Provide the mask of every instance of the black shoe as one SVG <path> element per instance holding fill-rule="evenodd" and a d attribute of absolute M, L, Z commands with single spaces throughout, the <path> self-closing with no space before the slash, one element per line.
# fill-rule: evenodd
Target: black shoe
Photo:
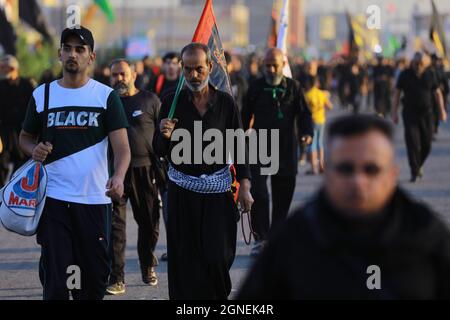
<path fill-rule="evenodd" d="M 411 184 L 412 183 L 416 183 L 418 178 L 418 176 L 414 175 L 412 175 L 410 179 Z"/>
<path fill-rule="evenodd" d="M 167 261 L 168 260 L 167 255 L 167 253 L 163 253 L 160 258 L 161 261 Z"/>

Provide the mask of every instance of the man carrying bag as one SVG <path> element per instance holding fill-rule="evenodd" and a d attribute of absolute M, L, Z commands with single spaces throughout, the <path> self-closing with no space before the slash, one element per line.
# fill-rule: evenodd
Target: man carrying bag
<path fill-rule="evenodd" d="M 89 67 L 95 62 L 94 41 L 91 31 L 83 27 L 70 29 L 66 28 L 61 35 L 61 46 L 57 53 L 63 66 L 63 77 L 50 83 L 49 105 L 47 115 L 43 114 L 44 85 L 39 87 L 34 91 L 30 101 L 20 137 L 20 146 L 24 152 L 37 161 L 45 161 L 45 167 L 48 173 L 47 197 L 37 232 L 37 241 L 41 246 L 40 276 L 43 287 L 43 299 L 48 300 L 68 300 L 71 294 L 74 300 L 100 299 L 104 297 L 110 270 L 109 239 L 111 224 L 111 198 L 117 199 L 123 195 L 123 182 L 130 160 L 130 152 L 126 128 L 128 124 L 118 95 L 110 88 L 94 80 L 89 77 Z M 110 142 L 114 155 L 114 175 L 109 176 L 107 150 Z M 52 137 L 51 142 L 36 143 L 44 127 Z M 69 276 L 74 273 L 70 270 L 77 270 L 80 280 L 74 285 L 67 281 Z"/>

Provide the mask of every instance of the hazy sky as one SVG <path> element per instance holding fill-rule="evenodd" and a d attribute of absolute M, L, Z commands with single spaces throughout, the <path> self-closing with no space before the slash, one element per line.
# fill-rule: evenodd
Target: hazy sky
<path fill-rule="evenodd" d="M 379 5 L 382 10 L 387 10 L 390 4 L 394 4 L 397 8 L 396 12 L 399 16 L 410 15 L 413 9 L 414 4 L 418 4 L 420 11 L 425 13 L 431 10 L 430 0 L 321 0 L 304 0 L 306 12 L 321 12 L 323 13 L 337 11 L 343 11 L 347 9 L 352 13 L 359 12 L 364 12 L 369 5 Z M 154 6 L 160 7 L 163 6 L 177 6 L 181 0 L 109 0 L 114 5 L 139 6 L 149 7 Z M 446 12 L 450 13 L 450 0 L 435 0 L 436 5 L 441 12 Z M 199 5 L 200 4 L 204 3 L 204 0 L 198 0 Z M 66 0 L 69 2 L 78 2 L 75 0 Z M 82 2 L 91 2 L 86 0 L 77 0 Z"/>
<path fill-rule="evenodd" d="M 405 18 L 410 16 L 416 3 L 421 13 L 431 13 L 431 0 L 335 0 L 329 1 L 305 0 L 305 10 L 307 13 L 312 12 L 319 12 L 323 13 L 335 11 L 335 10 L 340 11 L 348 10 L 352 13 L 359 12 L 364 12 L 367 7 L 371 5 L 379 5 L 383 13 L 388 15 L 388 8 L 396 9 L 392 15 L 401 18 Z M 435 0 L 435 3 L 439 11 L 443 13 L 445 12 L 450 13 L 450 0 Z"/>
<path fill-rule="evenodd" d="M 430 0 L 304 0 L 305 13 L 321 13 L 342 12 L 347 10 L 352 13 L 364 13 L 369 5 L 378 5 L 381 9 L 382 15 L 391 19 L 409 19 L 416 4 L 420 13 L 426 14 L 431 12 Z M 172 7 L 177 8 L 181 0 L 110 0 L 113 5 L 118 6 L 125 5 L 123 6 L 162 7 Z M 450 13 L 450 0 L 434 0 L 439 11 L 443 13 Z M 62 0 L 70 3 L 79 2 L 89 3 L 92 0 Z M 199 5 L 205 2 L 203 0 L 198 0 Z"/>

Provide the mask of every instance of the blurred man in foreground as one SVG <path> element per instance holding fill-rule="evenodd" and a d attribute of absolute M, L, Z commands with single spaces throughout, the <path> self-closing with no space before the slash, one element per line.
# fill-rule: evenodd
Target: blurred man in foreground
<path fill-rule="evenodd" d="M 397 184 L 399 170 L 394 160 L 393 132 L 389 124 L 383 120 L 372 116 L 361 115 L 341 117 L 331 124 L 328 131 L 328 150 L 324 186 L 303 208 L 296 210 L 280 230 L 269 241 L 268 245 L 250 272 L 238 296 L 239 299 L 434 299 L 450 297 L 450 232 L 429 208 L 412 200 Z"/>

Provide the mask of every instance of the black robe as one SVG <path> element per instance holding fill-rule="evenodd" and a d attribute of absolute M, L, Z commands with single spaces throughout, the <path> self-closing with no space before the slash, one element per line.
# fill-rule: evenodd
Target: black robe
<path fill-rule="evenodd" d="M 239 213 L 233 199 L 231 192 L 208 194 L 196 193 L 180 187 L 174 183 L 169 182 L 168 191 L 168 214 L 167 237 L 169 295 L 170 299 L 226 299 L 231 291 L 231 282 L 229 271 L 235 258 L 237 223 Z M 210 87 L 211 94 L 207 112 L 201 117 L 193 104 L 191 91 L 183 89 L 180 94 L 174 118 L 179 120 L 175 129 L 183 128 L 189 131 L 194 144 L 194 121 L 202 121 L 203 132 L 208 129 L 213 128 L 219 129 L 225 138 L 225 130 L 242 128 L 239 112 L 231 96 Z M 154 149 L 159 156 L 167 156 L 172 166 L 179 171 L 185 174 L 197 177 L 204 174 L 211 174 L 227 166 L 225 158 L 223 164 L 174 164 L 171 158 L 171 149 L 179 142 L 172 142 L 164 138 L 157 129 L 153 143 Z M 172 94 L 163 100 L 159 120 L 167 118 L 174 95 Z M 248 165 L 244 164 L 236 164 L 237 180 L 250 177 Z M 208 143 L 203 143 L 203 149 Z M 194 158 L 194 149 L 191 154 Z"/>
<path fill-rule="evenodd" d="M 295 211 L 293 215 L 270 241 L 268 246 L 251 270 L 238 295 L 238 299 L 450 299 L 450 234 L 446 226 L 427 207 L 412 200 L 402 191 L 398 189 L 389 205 L 377 216 L 350 219 L 333 209 L 323 191 L 303 208 Z M 367 284 L 374 272 L 368 269 L 371 265 L 380 267 L 381 289 L 369 290 Z"/>

